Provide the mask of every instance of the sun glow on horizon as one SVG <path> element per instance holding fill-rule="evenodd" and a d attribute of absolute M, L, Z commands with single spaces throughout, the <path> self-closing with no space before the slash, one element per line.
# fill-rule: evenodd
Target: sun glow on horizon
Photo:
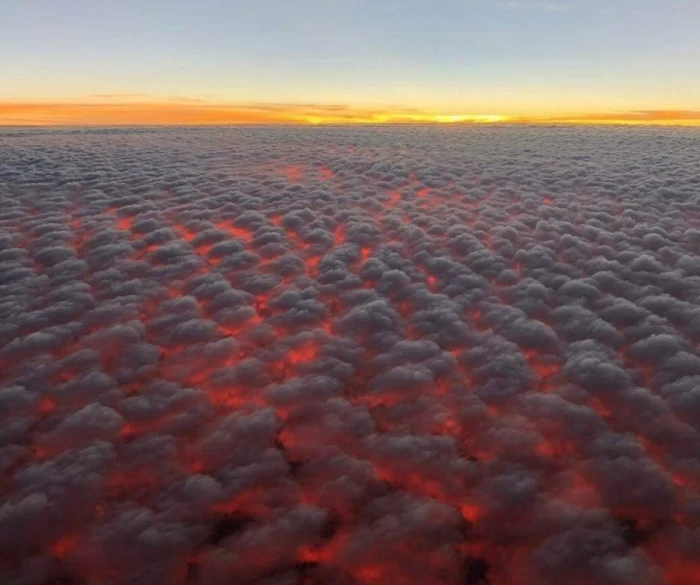
<path fill-rule="evenodd" d="M 376 112 L 368 116 L 358 116 L 343 119 L 346 123 L 353 124 L 431 124 L 488 123 L 508 122 L 515 119 L 510 116 L 491 114 L 459 114 L 410 113 L 396 112 Z M 328 124 L 339 123 L 336 116 L 305 116 L 303 122 L 314 124 Z"/>
<path fill-rule="evenodd" d="M 515 115 L 492 113 L 449 112 L 416 108 L 379 106 L 375 107 L 334 104 L 276 104 L 272 103 L 242 104 L 216 104 L 194 99 L 148 101 L 125 98 L 97 101 L 91 100 L 71 102 L 0 102 L 0 125 L 55 126 L 183 125 L 272 124 L 329 125 L 431 124 L 440 125 L 471 125 L 512 123 L 521 124 L 624 125 L 667 125 L 700 126 L 700 111 L 672 110 L 645 110 L 622 112 L 540 115 Z"/>

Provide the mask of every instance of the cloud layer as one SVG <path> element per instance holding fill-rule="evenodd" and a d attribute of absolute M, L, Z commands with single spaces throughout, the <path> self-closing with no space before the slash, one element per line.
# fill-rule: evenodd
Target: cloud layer
<path fill-rule="evenodd" d="M 698 583 L 700 536 L 700 187 L 698 134 L 691 130 L 484 128 L 312 128 L 6 130 L 0 131 L 0 418 L 0 582 L 9 584 L 224 585 L 532 584 L 667 585 Z"/>

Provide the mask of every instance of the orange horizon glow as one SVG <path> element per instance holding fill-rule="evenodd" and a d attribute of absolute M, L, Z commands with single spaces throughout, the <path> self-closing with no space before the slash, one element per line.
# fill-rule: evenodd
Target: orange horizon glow
<path fill-rule="evenodd" d="M 267 125 L 298 124 L 307 125 L 330 124 L 352 125 L 375 124 L 495 124 L 508 123 L 531 124 L 611 125 L 665 125 L 700 126 L 700 110 L 643 110 L 639 111 L 545 115 L 513 115 L 493 113 L 458 113 L 412 108 L 367 107 L 343 105 L 303 104 L 210 104 L 196 99 L 166 101 L 76 102 L 0 102 L 0 126 L 110 126 L 167 125 Z"/>

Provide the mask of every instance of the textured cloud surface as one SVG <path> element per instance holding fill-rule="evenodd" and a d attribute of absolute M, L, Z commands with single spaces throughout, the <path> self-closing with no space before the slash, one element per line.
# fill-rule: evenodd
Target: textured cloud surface
<path fill-rule="evenodd" d="M 2 584 L 177 585 L 465 585 L 690 585 L 700 583 L 700 145 L 694 130 L 562 128 L 413 128 L 3 130 L 0 134 L 0 578 Z"/>

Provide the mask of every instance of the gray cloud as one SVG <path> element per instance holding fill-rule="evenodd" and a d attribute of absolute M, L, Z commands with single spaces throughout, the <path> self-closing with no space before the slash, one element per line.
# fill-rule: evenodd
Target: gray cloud
<path fill-rule="evenodd" d="M 0 474 L 0 582 L 18 584 L 78 583 L 203 585 L 208 583 L 361 585 L 428 583 L 672 585 L 691 581 L 697 569 L 700 469 L 700 291 L 697 133 L 682 129 L 517 127 L 417 127 L 53 129 L 0 131 Z"/>

